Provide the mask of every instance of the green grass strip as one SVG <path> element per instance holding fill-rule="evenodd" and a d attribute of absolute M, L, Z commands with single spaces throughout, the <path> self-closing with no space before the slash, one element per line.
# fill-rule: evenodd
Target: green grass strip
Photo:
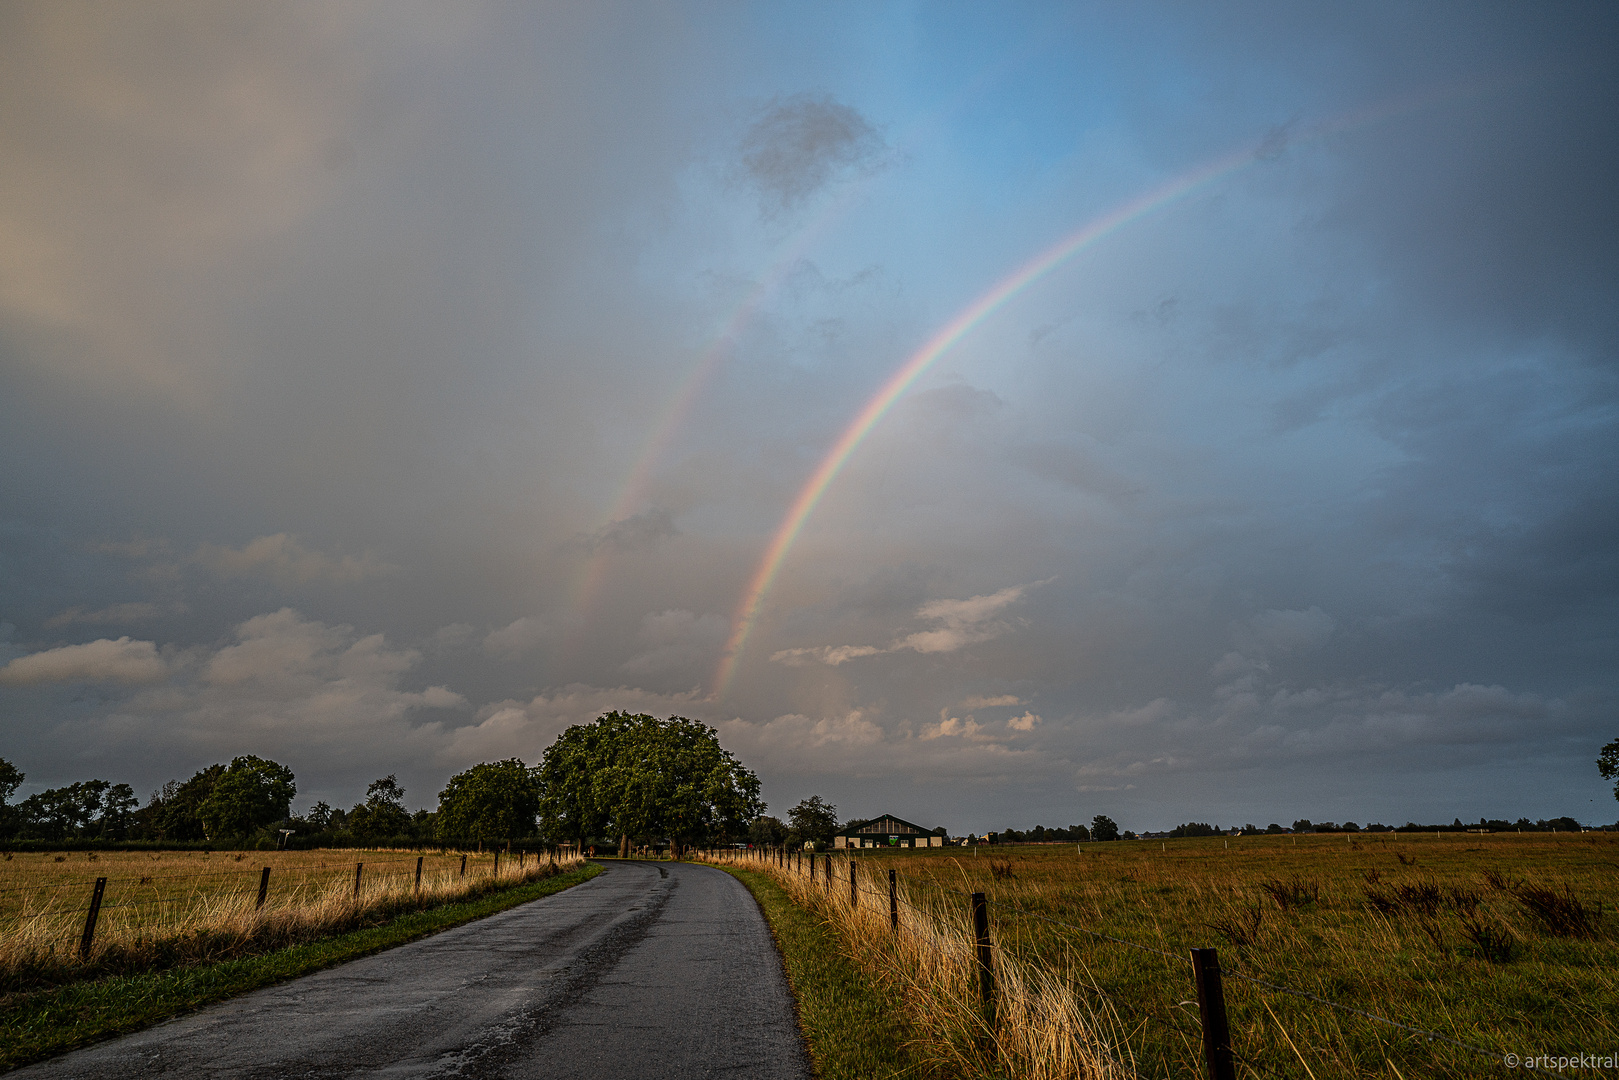
<path fill-rule="evenodd" d="M 922 1072 L 905 1045 L 909 1032 L 897 1004 L 846 955 L 832 929 L 814 915 L 793 903 L 784 890 L 765 874 L 721 866 L 744 883 L 761 906 L 785 964 L 788 979 L 796 1000 L 800 1027 L 807 1041 L 818 1080 L 871 1080 L 875 1078 L 916 1077 Z"/>
<path fill-rule="evenodd" d="M 16 994 L 0 1001 L 0 1069 L 11 1069 L 103 1039 L 133 1031 L 237 995 L 298 977 L 377 952 L 559 892 L 594 877 L 603 868 L 590 866 L 468 900 L 401 915 L 386 923 L 260 955 L 185 968 L 73 984 L 36 992 Z"/>

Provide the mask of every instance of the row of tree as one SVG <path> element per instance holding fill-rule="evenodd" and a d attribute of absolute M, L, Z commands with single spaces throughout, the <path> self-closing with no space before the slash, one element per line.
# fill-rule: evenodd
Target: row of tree
<path fill-rule="evenodd" d="M 1072 825 L 1066 828 L 1048 828 L 1040 824 L 1029 830 L 1006 829 L 988 835 L 994 842 L 1003 843 L 1036 842 L 1071 842 L 1112 841 L 1124 838 L 1134 838 L 1134 833 L 1121 831 L 1118 825 L 1107 815 L 1096 815 L 1089 827 L 1081 824 Z"/>
<path fill-rule="evenodd" d="M 141 807 L 130 785 L 94 779 L 38 792 L 12 806 L 9 801 L 26 775 L 12 763 L 0 758 L 0 837 L 53 841 L 99 839 L 203 840 L 210 837 L 245 836 L 287 818 L 296 789 L 292 772 L 280 764 L 251 755 L 202 770 L 186 782 L 170 781 L 153 794 L 146 807 Z"/>
<path fill-rule="evenodd" d="M 566 840 L 583 844 L 608 836 L 624 846 L 666 839 L 676 847 L 742 837 L 765 810 L 757 777 L 719 744 L 716 731 L 689 719 L 611 712 L 591 724 L 569 727 L 532 768 L 516 758 L 479 764 L 448 779 L 435 811 L 408 812 L 396 775 L 369 784 L 365 801 L 344 812 L 319 801 L 302 817 L 290 814 L 297 788 L 293 771 L 277 762 L 249 755 L 203 769 L 187 780 L 167 782 L 141 807 L 130 786 L 95 779 L 37 793 L 12 806 L 10 799 L 26 777 L 18 767 L 0 758 L 0 837 L 56 842 L 72 840 L 133 840 L 165 842 L 272 841 L 278 831 L 287 828 L 303 842 Z"/>

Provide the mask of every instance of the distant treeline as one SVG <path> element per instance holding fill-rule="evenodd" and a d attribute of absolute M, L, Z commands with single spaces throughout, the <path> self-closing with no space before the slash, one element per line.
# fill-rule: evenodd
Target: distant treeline
<path fill-rule="evenodd" d="M 392 774 L 368 785 L 366 800 L 345 811 L 319 802 L 303 816 L 290 812 L 297 785 L 292 771 L 281 763 L 249 755 L 202 769 L 186 780 L 171 780 L 153 792 L 143 807 L 128 784 L 93 779 L 39 792 L 13 805 L 8 801 L 25 776 L 15 765 L 0 758 L 0 840 L 14 847 L 150 847 L 177 848 L 377 845 L 389 841 L 403 845 L 445 840 L 439 817 L 445 808 L 411 814 L 403 808 L 404 790 Z M 487 773 L 511 773 L 511 763 L 487 763 L 454 778 L 446 792 L 465 787 L 468 778 L 488 780 Z M 465 837 L 477 840 L 490 830 L 471 828 Z M 468 826 L 466 807 L 460 807 L 457 825 Z M 517 833 L 526 837 L 532 826 Z"/>
<path fill-rule="evenodd" d="M 1529 820 L 1481 819 L 1475 823 L 1464 823 L 1458 818 L 1449 824 L 1426 825 L 1410 822 L 1397 826 L 1378 824 L 1360 825 L 1355 822 L 1313 822 L 1308 819 L 1295 820 L 1290 828 L 1274 823 L 1262 828 L 1252 824 L 1225 827 L 1199 822 L 1188 822 L 1166 832 L 1147 832 L 1119 831 L 1115 825 L 1112 829 L 1074 825 L 1064 828 L 1048 828 L 1040 824 L 1029 830 L 1006 829 L 988 835 L 992 843 L 1082 842 L 1098 840 L 1149 838 L 1155 839 L 1247 835 L 1276 835 L 1322 833 L 1395 833 L 1484 831 L 1493 832 L 1578 832 L 1582 825 L 1570 816 L 1551 819 Z M 1102 822 L 1112 825 L 1111 819 L 1097 818 Z"/>

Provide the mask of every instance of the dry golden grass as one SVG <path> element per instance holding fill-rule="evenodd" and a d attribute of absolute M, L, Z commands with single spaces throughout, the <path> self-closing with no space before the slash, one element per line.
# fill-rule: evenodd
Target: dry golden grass
<path fill-rule="evenodd" d="M 890 994 L 903 1010 L 909 1029 L 919 1033 L 909 1049 L 936 1075 L 956 1077 L 1027 1077 L 1031 1080 L 1106 1079 L 1131 1075 L 1122 1030 L 1105 1002 L 1094 1006 L 1072 990 L 1073 966 L 1029 965 L 1018 957 L 999 950 L 994 963 L 996 990 L 993 1020 L 981 1008 L 978 968 L 969 919 L 964 908 L 900 889 L 898 933 L 891 928 L 886 879 L 861 872 L 859 902 L 852 902 L 847 858 L 835 859 L 837 870 L 829 884 L 824 873 L 811 881 L 806 863 L 785 865 L 722 852 L 710 859 L 769 874 L 801 906 L 819 915 L 831 926 L 847 955 Z"/>
<path fill-rule="evenodd" d="M 856 853 L 863 876 L 885 881 L 887 867 L 897 867 L 913 902 L 940 920 L 965 918 L 968 892 L 988 895 L 993 933 L 1004 968 L 1069 992 L 1077 1015 L 1118 1019 L 1090 1030 L 1128 1032 L 1126 1039 L 1090 1037 L 1144 1076 L 1192 1076 L 1200 1070 L 1200 1030 L 1187 952 L 1194 947 L 1217 947 L 1224 969 L 1302 991 L 1494 1052 L 1492 1057 L 1227 976 L 1225 988 L 1240 1075 L 1381 1076 L 1480 1076 L 1500 1073 L 1504 1054 L 1610 1053 L 1619 1042 L 1619 950 L 1612 911 L 1619 899 L 1619 834 L 1566 834 L 1291 836 L 1154 841 Z M 1119 945 L 1096 934 L 1125 939 L 1150 951 Z M 1016 1071 L 1007 1075 L 1075 1075 Z"/>
<path fill-rule="evenodd" d="M 248 853 L 134 852 L 8 855 L 0 864 L 0 994 L 93 977 L 222 960 L 266 951 L 369 925 L 404 911 L 428 907 L 538 878 L 582 863 L 577 855 L 501 857 L 497 877 L 494 854 L 468 855 L 463 877 L 461 853 L 421 853 L 423 868 L 419 891 L 415 879 L 418 852 L 372 851 L 252 852 Z M 108 878 L 90 956 L 82 959 L 78 951 L 95 878 Z M 272 868 L 265 906 L 256 906 L 263 867 Z M 355 863 L 363 864 L 358 893 L 355 889 Z"/>

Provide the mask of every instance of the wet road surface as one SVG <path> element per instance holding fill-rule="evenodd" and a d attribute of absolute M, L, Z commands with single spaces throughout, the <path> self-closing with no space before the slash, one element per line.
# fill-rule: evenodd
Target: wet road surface
<path fill-rule="evenodd" d="M 724 872 L 700 865 L 610 862 L 597 878 L 562 892 L 367 958 L 223 1002 L 197 1013 L 16 1071 L 15 1078 L 234 1077 L 246 1078 L 419 1077 L 507 1078 L 736 1077 L 806 1080 L 811 1075 L 780 960 L 756 903 L 741 884 Z"/>

